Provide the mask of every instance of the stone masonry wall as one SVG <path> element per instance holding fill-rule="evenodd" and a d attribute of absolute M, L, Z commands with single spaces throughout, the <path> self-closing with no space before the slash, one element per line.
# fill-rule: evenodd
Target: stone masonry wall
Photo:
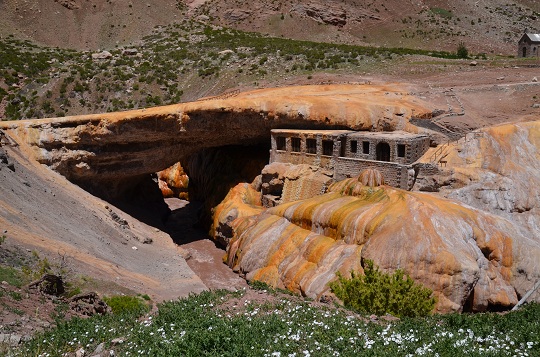
<path fill-rule="evenodd" d="M 334 179 L 338 181 L 351 177 L 358 176 L 364 169 L 375 169 L 381 172 L 387 185 L 404 189 L 409 189 L 412 185 L 414 178 L 414 171 L 411 165 L 403 165 L 395 163 L 385 162 L 347 158 L 339 158 L 336 163 L 335 170 Z"/>
<path fill-rule="evenodd" d="M 376 151 L 377 144 L 382 142 L 387 143 L 390 147 L 390 161 L 403 164 L 411 164 L 420 158 L 429 148 L 429 138 L 418 138 L 413 139 L 409 138 L 384 139 L 370 138 L 352 135 L 346 138 L 346 142 L 342 143 L 346 146 L 341 153 L 344 157 L 368 160 L 377 160 Z M 405 145 L 405 157 L 399 157 L 398 155 L 398 145 Z M 364 155 L 363 148 L 363 142 L 369 142 L 369 153 Z M 357 142 L 356 152 L 352 152 L 351 148 L 353 140 Z"/>

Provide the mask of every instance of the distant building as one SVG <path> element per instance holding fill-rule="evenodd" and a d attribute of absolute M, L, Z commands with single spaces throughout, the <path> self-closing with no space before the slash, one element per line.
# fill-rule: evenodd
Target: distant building
<path fill-rule="evenodd" d="M 536 58 L 540 57 L 539 53 L 540 51 L 540 34 L 526 33 L 521 37 L 518 43 L 518 58 L 527 58 L 536 57 Z"/>

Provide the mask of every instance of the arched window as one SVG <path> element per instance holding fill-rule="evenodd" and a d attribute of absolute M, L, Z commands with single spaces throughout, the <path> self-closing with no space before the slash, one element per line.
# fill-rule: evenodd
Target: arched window
<path fill-rule="evenodd" d="M 388 143 L 384 142 L 381 142 L 377 144 L 376 149 L 376 157 L 378 161 L 390 161 L 390 147 Z"/>

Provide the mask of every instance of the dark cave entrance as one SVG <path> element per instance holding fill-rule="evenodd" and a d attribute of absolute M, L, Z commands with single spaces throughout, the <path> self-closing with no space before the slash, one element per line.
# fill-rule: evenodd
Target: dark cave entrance
<path fill-rule="evenodd" d="M 212 209 L 223 200 L 231 188 L 242 182 L 251 183 L 261 172 L 264 167 L 269 161 L 269 148 L 269 144 L 246 146 L 234 145 L 202 149 L 189 157 L 179 160 L 189 178 L 188 192 L 189 200 L 177 198 L 164 198 L 159 188 L 157 174 L 149 174 L 142 177 L 137 177 L 125 183 L 129 188 L 122 192 L 120 196 L 108 201 L 140 221 L 157 228 L 169 234 L 175 243 L 182 244 L 209 238 L 208 233 L 212 217 Z"/>

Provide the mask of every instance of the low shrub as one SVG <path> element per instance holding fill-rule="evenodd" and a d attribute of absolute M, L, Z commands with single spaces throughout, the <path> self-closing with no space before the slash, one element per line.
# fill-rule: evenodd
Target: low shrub
<path fill-rule="evenodd" d="M 359 275 L 351 270 L 351 278 L 347 278 L 338 273 L 338 280 L 331 283 L 330 287 L 336 296 L 343 301 L 346 306 L 361 313 L 381 315 L 390 314 L 399 317 L 419 317 L 429 315 L 435 306 L 436 300 L 432 295 L 431 290 L 415 282 L 399 268 L 392 274 L 381 272 L 371 260 L 366 260 L 364 266 L 364 275 Z"/>
<path fill-rule="evenodd" d="M 469 57 L 468 54 L 468 50 L 464 43 L 462 42 L 460 42 L 458 46 L 456 54 L 458 58 L 466 59 Z"/>
<path fill-rule="evenodd" d="M 142 298 L 134 296 L 113 296 L 109 297 L 105 297 L 103 300 L 111 307 L 113 314 L 126 314 L 141 315 L 145 313 L 149 310 L 149 307 Z"/>

